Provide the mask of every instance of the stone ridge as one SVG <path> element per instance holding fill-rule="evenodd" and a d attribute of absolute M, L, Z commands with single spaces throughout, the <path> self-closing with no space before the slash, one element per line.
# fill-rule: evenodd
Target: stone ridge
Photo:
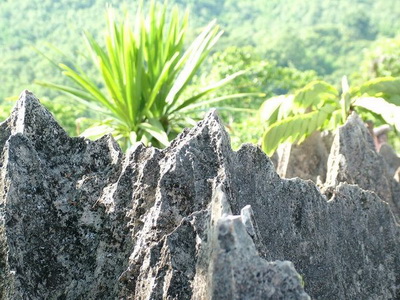
<path fill-rule="evenodd" d="M 0 300 L 40 299 L 297 299 L 335 299 L 400 299 L 400 242 L 399 227 L 389 206 L 374 193 L 346 183 L 332 186 L 328 200 L 311 181 L 281 179 L 276 173 L 270 160 L 254 145 L 243 145 L 239 151 L 233 153 L 228 136 L 215 112 L 211 112 L 191 130 L 186 130 L 174 140 L 168 148 L 161 150 L 137 144 L 124 155 L 110 135 L 93 142 L 80 138 L 70 138 L 32 94 L 25 90 L 9 119 L 0 124 L 0 289 Z"/>

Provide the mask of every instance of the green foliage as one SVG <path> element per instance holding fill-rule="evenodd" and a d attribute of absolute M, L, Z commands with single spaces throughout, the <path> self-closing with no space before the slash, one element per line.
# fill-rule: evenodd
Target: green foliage
<path fill-rule="evenodd" d="M 396 35 L 399 21 L 396 15 L 400 10 L 400 4 L 385 0 L 365 0 L 361 1 L 335 0 L 320 1 L 316 0 L 305 1 L 301 0 L 289 0 L 273 1 L 251 0 L 244 1 L 226 0 L 224 4 L 224 9 L 220 14 L 219 19 L 226 25 L 227 37 L 226 44 L 255 45 L 263 52 L 263 58 L 275 60 L 282 66 L 294 67 L 300 70 L 314 70 L 326 79 L 334 79 L 345 74 L 350 74 L 355 71 L 362 58 L 360 54 L 377 36 L 391 36 Z"/>
<path fill-rule="evenodd" d="M 382 77 L 380 78 L 376 78 L 368 81 L 361 85 L 359 88 L 352 91 L 360 95 L 366 94 L 371 96 L 383 98 L 389 102 L 394 104 L 400 106 L 400 77 Z"/>
<path fill-rule="evenodd" d="M 254 47 L 237 47 L 231 46 L 223 51 L 219 51 L 213 54 L 207 69 L 203 74 L 195 79 L 195 85 L 201 86 L 203 82 L 218 81 L 224 78 L 230 74 L 242 70 L 247 71 L 241 76 L 237 77 L 229 83 L 213 93 L 213 97 L 218 97 L 228 94 L 240 93 L 245 94 L 251 93 L 251 96 L 230 99 L 223 102 L 223 106 L 216 106 L 230 133 L 232 138 L 232 144 L 234 148 L 237 148 L 243 143 L 249 142 L 256 143 L 262 133 L 262 129 L 258 121 L 257 112 L 261 104 L 265 101 L 265 97 L 270 97 L 291 92 L 305 85 L 306 83 L 316 79 L 318 75 L 313 71 L 302 71 L 292 68 L 278 66 L 276 62 L 263 59 Z M 208 106 L 203 109 L 210 109 Z M 241 109 L 231 109 L 233 108 L 243 108 Z M 247 129 L 252 127 L 252 131 Z"/>
<path fill-rule="evenodd" d="M 292 67 L 301 70 L 315 70 L 320 76 L 324 76 L 326 79 L 335 78 L 339 75 L 343 74 L 352 73 L 361 62 L 362 56 L 358 55 L 370 42 L 366 40 L 351 38 L 346 27 L 330 24 L 302 28 L 300 32 L 290 29 L 284 32 L 267 43 L 264 48 L 266 58 L 278 61 L 280 66 Z"/>
<path fill-rule="evenodd" d="M 331 114 L 335 111 L 335 107 L 329 105 L 325 105 L 319 110 L 315 110 L 308 113 L 300 114 L 289 117 L 286 119 L 275 122 L 269 127 L 268 127 L 263 136 L 262 146 L 264 150 L 268 155 L 272 155 L 280 143 L 287 142 L 293 143 L 303 141 L 308 136 L 315 131 L 322 128 Z"/>
<path fill-rule="evenodd" d="M 316 81 L 312 82 L 292 95 L 274 97 L 265 101 L 260 109 L 260 116 L 261 122 L 265 125 L 265 129 L 262 139 L 262 145 L 263 149 L 268 155 L 272 155 L 280 144 L 284 142 L 299 143 L 316 130 L 333 130 L 344 123 L 351 112 L 356 111 L 363 116 L 367 112 L 375 117 L 376 123 L 380 120 L 393 126 L 400 133 L 400 106 L 386 99 L 397 99 L 400 94 L 398 88 L 398 79 L 392 78 L 380 78 L 373 81 L 367 82 L 360 87 L 349 89 L 346 77 L 342 82 L 342 91 L 339 98 L 339 91 L 327 83 L 322 81 Z M 385 90 L 387 98 L 377 97 L 382 96 L 381 89 Z"/>
<path fill-rule="evenodd" d="M 218 93 L 233 92 L 246 92 L 263 93 L 269 96 L 280 94 L 285 94 L 293 90 L 301 87 L 311 80 L 316 79 L 317 75 L 314 71 L 300 71 L 294 68 L 278 66 L 276 61 L 264 59 L 256 48 L 249 46 L 242 47 L 230 46 L 224 50 L 216 52 L 211 59 L 211 69 L 206 79 L 218 80 L 225 77 L 229 74 L 242 70 L 246 71 L 245 75 L 235 78 L 232 82 L 221 89 Z M 231 100 L 232 104 L 238 100 Z M 258 107 L 260 102 L 253 106 Z"/>
<path fill-rule="evenodd" d="M 111 9 L 108 10 L 108 31 L 105 37 L 105 47 L 101 46 L 90 33 L 86 33 L 86 40 L 91 57 L 100 74 L 97 78 L 92 78 L 76 63 L 72 67 L 60 63 L 59 68 L 75 85 L 62 85 L 44 82 L 38 82 L 43 86 L 53 88 L 71 94 L 90 107 L 101 112 L 109 118 L 98 123 L 96 127 L 90 127 L 83 135 L 98 136 L 110 132 L 120 141 L 124 148 L 137 141 L 158 146 L 166 146 L 179 132 L 187 121 L 187 111 L 197 106 L 200 100 L 243 73 L 238 72 L 202 89 L 196 94 L 183 98 L 183 94 L 213 46 L 222 34 L 215 22 L 209 23 L 188 48 L 184 50 L 184 43 L 189 16 L 187 12 L 182 19 L 176 7 L 169 16 L 166 3 L 162 6 L 151 2 L 147 18 L 143 14 L 140 7 L 137 12 L 136 21 L 132 29 L 127 15 L 123 21 L 117 21 Z M 208 101 L 220 101 L 225 98 L 220 98 Z"/>
<path fill-rule="evenodd" d="M 104 10 L 106 2 L 119 7 L 121 1 L 111 0 L 79 1 L 75 0 L 58 1 L 47 0 L 22 0 L 18 1 L 0 1 L 0 51 L 1 55 L 0 90 L 0 115 L 8 117 L 13 104 L 6 100 L 10 97 L 15 98 L 25 89 L 32 91 L 51 111 L 64 128 L 71 134 L 75 136 L 78 129 L 75 122 L 75 118 L 88 117 L 93 113 L 75 104 L 70 107 L 70 97 L 61 96 L 60 93 L 34 84 L 35 80 L 47 78 L 66 85 L 67 80 L 63 78 L 61 73 L 54 72 L 50 63 L 35 51 L 32 46 L 42 49 L 49 43 L 60 45 L 63 52 L 70 53 L 78 60 L 83 61 L 78 52 L 81 44 L 81 28 L 86 28 L 97 35 L 104 26 L 104 20 L 98 17 Z M 57 55 L 56 60 L 65 59 Z M 89 71 L 86 65 L 84 70 Z"/>
<path fill-rule="evenodd" d="M 386 100 L 382 98 L 368 97 L 363 97 L 361 98 L 357 98 L 352 105 L 363 108 L 375 114 L 379 115 L 389 124 L 395 126 L 396 131 L 400 132 L 400 106 L 395 105 L 386 101 Z"/>
<path fill-rule="evenodd" d="M 400 133 L 400 78 L 398 77 L 382 77 L 380 78 L 376 78 L 366 82 L 360 86 L 351 90 L 353 97 L 353 106 L 359 109 L 359 112 L 362 116 L 366 111 L 375 115 L 374 121 L 377 125 L 388 124 L 393 126 L 397 135 Z"/>
<path fill-rule="evenodd" d="M 356 71 L 362 57 L 360 54 L 364 48 L 368 48 L 374 37 L 393 37 L 397 34 L 400 23 L 400 2 L 391 0 L 329 0 L 325 1 L 315 0 L 286 0 L 276 1 L 254 0 L 227 0 L 221 1 L 199 0 L 170 0 L 183 7 L 189 5 L 194 13 L 191 17 L 191 23 L 196 28 L 209 23 L 212 19 L 217 18 L 224 28 L 225 33 L 219 44 L 220 50 L 232 45 L 241 47 L 247 45 L 255 46 L 264 59 L 273 59 L 281 66 L 295 67 L 301 70 L 315 70 L 326 79 L 333 78 Z M 102 0 L 81 1 L 73 0 L 56 1 L 52 0 L 19 0 L 17 1 L 0 1 L 0 48 L 2 67 L 0 74 L 0 104 L 5 97 L 16 96 L 24 89 L 31 89 L 39 96 L 51 99 L 59 94 L 33 85 L 34 80 L 48 78 L 64 84 L 68 82 L 59 74 L 51 72 L 50 65 L 33 51 L 31 46 L 42 49 L 45 43 L 57 44 L 64 53 L 71 53 L 75 56 L 79 52 L 81 28 L 85 28 L 96 37 L 100 34 L 105 24 L 104 20 L 97 16 L 102 15 L 106 2 L 118 9 L 125 8 L 130 10 L 136 7 L 138 1 Z M 189 36 L 197 34 L 196 30 L 189 30 Z M 399 76 L 395 74 L 382 74 L 376 76 Z M 26 11 L 28 15 L 19 12 Z"/>
<path fill-rule="evenodd" d="M 368 51 L 364 54 L 364 58 L 361 64 L 360 74 L 362 79 L 366 80 L 379 77 L 383 77 L 387 76 L 398 77 L 400 76 L 400 38 L 389 39 L 385 38 L 377 41 L 373 43 Z"/>
<path fill-rule="evenodd" d="M 4 104 L 0 106 L 0 123 L 4 121 L 9 115 L 11 111 L 11 105 L 8 103 L 4 103 Z"/>

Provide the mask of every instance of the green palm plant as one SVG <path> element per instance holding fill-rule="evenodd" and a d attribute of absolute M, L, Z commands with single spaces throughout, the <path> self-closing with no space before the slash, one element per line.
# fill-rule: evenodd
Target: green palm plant
<path fill-rule="evenodd" d="M 189 116 L 189 112 L 202 105 L 242 95 L 228 95 L 214 99 L 202 100 L 208 95 L 243 73 L 238 72 L 204 88 L 195 94 L 185 95 L 185 91 L 202 64 L 222 33 L 214 21 L 207 25 L 186 49 L 184 41 L 188 28 L 189 13 L 186 11 L 182 18 L 176 6 L 169 15 L 166 1 L 163 6 L 152 1 L 149 7 L 148 16 L 144 15 L 140 4 L 137 12 L 133 30 L 127 15 L 119 22 L 110 7 L 107 12 L 107 32 L 105 36 L 105 47 L 101 46 L 90 33 L 84 33 L 92 61 L 100 74 L 99 78 L 92 78 L 78 65 L 58 64 L 58 68 L 72 81 L 73 85 L 62 85 L 46 82 L 37 82 L 41 85 L 52 88 L 69 94 L 93 108 L 107 115 L 106 119 L 98 122 L 82 134 L 91 137 L 99 136 L 111 132 L 124 148 L 137 141 L 141 141 L 148 145 L 166 146 L 184 126 L 193 121 Z"/>
<path fill-rule="evenodd" d="M 353 110 L 363 116 L 373 116 L 378 123 L 386 123 L 393 126 L 398 134 L 400 130 L 400 79 L 391 77 L 379 78 L 369 81 L 358 87 L 350 89 L 345 76 L 342 81 L 342 89 L 341 93 L 333 86 L 323 81 L 313 81 L 292 95 L 286 95 L 274 97 L 267 100 L 262 104 L 259 111 L 260 119 L 265 128 L 262 138 L 262 149 L 270 156 L 274 153 L 279 145 L 284 142 L 295 143 L 300 143 L 313 132 L 319 130 L 333 130 L 344 123 Z"/>

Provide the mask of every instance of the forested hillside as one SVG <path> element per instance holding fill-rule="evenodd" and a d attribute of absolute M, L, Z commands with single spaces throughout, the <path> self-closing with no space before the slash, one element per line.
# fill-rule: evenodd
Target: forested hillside
<path fill-rule="evenodd" d="M 215 18 L 225 32 L 214 51 L 213 61 L 206 64 L 208 71 L 213 65 L 213 77 L 231 68 L 251 68 L 253 72 L 247 75 L 250 81 L 243 85 L 242 91 L 248 89 L 269 95 L 285 93 L 313 78 L 321 78 L 336 85 L 344 74 L 355 80 L 366 77 L 360 71 L 367 73 L 372 70 L 377 46 L 381 48 L 376 55 L 380 56 L 387 43 L 380 42 L 386 38 L 392 38 L 395 42 L 400 28 L 400 1 L 386 0 L 245 0 L 170 0 L 170 4 L 176 3 L 181 7 L 189 7 L 191 12 L 190 23 L 193 35 L 197 34 L 202 27 Z M 49 80 L 60 83 L 66 80 L 35 48 L 56 62 L 67 61 L 58 50 L 67 55 L 73 60 L 85 62 L 84 58 L 86 49 L 82 37 L 82 30 L 90 31 L 95 37 L 105 30 L 105 10 L 107 3 L 115 7 L 120 11 L 132 11 L 139 1 L 131 1 L 127 4 L 117 0 L 89 0 L 85 1 L 71 0 L 0 0 L 0 60 L 1 64 L 0 83 L 0 118 L 5 117 L 13 102 L 9 99 L 18 95 L 22 89 L 28 88 L 41 97 L 47 106 L 51 107 L 55 113 L 63 111 L 65 115 L 64 125 L 73 127 L 76 118 L 88 113 L 84 108 L 76 105 L 72 107 L 66 105 L 70 100 L 60 94 L 35 84 L 35 80 Z M 253 71 L 256 65 L 263 66 L 269 65 L 267 69 Z M 391 47 L 388 52 L 398 56 L 398 49 Z M 90 74 L 91 65 L 85 65 Z M 201 81 L 202 74 L 196 81 Z M 251 102 L 259 105 L 260 101 Z"/>
<path fill-rule="evenodd" d="M 307 1 L 300 0 L 256 1 L 241 1 L 229 0 L 224 2 L 224 6 L 218 17 L 227 29 L 227 43 L 236 42 L 255 45 L 265 57 L 276 59 L 281 65 L 290 65 L 303 70 L 312 69 L 325 76 L 336 72 L 340 74 L 355 71 L 359 63 L 363 49 L 369 46 L 370 42 L 382 36 L 395 37 L 400 27 L 400 20 L 396 17 L 400 12 L 400 2 L 388 0 L 361 0 L 351 1 L 347 0 Z"/>
<path fill-rule="evenodd" d="M 391 0 L 329 0 L 325 1 L 313 0 L 308 1 L 300 0 L 219 0 L 215 1 L 205 0 L 175 0 L 179 5 L 191 7 L 191 24 L 194 29 L 216 18 L 225 31 L 224 37 L 217 47 L 253 45 L 265 58 L 274 58 L 281 65 L 293 66 L 303 70 L 313 69 L 323 76 L 344 70 L 348 72 L 357 70 L 362 50 L 374 40 L 382 36 L 395 37 L 400 27 L 400 2 Z M 92 32 L 100 32 L 104 25 L 104 9 L 107 2 L 114 6 L 126 7 L 127 5 L 115 0 L 93 0 L 87 1 L 65 0 L 60 1 L 48 0 L 26 0 L 4 1 L 0 1 L 0 28 L 1 78 L 0 99 L 14 95 L 24 86 L 30 85 L 33 80 L 52 75 L 45 60 L 32 50 L 31 45 L 43 50 L 48 42 L 68 53 L 84 50 L 81 38 L 82 29 Z"/>

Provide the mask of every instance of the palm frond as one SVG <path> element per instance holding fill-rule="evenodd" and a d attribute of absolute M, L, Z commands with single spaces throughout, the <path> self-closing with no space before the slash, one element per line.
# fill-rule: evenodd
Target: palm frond
<path fill-rule="evenodd" d="M 132 27 L 127 14 L 121 22 L 110 7 L 107 11 L 107 31 L 104 37 L 104 47 L 89 33 L 85 33 L 85 39 L 93 65 L 97 68 L 98 78 L 91 78 L 79 65 L 61 64 L 57 65 L 73 83 L 71 87 L 50 83 L 41 82 L 42 85 L 70 94 L 84 101 L 88 104 L 100 106 L 107 110 L 114 121 L 107 126 L 117 126 L 113 132 L 122 140 L 124 145 L 131 144 L 133 139 L 164 146 L 168 145 L 168 138 L 176 136 L 174 120 L 185 120 L 185 115 L 203 101 L 203 105 L 232 98 L 234 94 L 205 101 L 205 97 L 243 74 L 243 72 L 238 72 L 204 88 L 200 92 L 182 100 L 183 94 L 214 45 L 219 39 L 222 33 L 215 21 L 210 22 L 185 51 L 184 40 L 188 26 L 189 17 L 187 10 L 182 17 L 177 7 L 173 8 L 170 14 L 166 2 L 162 5 L 151 0 L 148 11 L 145 16 L 140 2 L 134 25 Z M 102 125 L 94 131 L 103 130 L 106 126 Z M 244 96 L 235 94 L 236 98 Z"/>
<path fill-rule="evenodd" d="M 336 108 L 330 105 L 326 105 L 319 110 L 308 113 L 296 115 L 274 123 L 269 127 L 265 131 L 262 138 L 262 149 L 270 156 L 273 154 L 279 145 L 284 142 L 288 142 L 293 143 L 302 140 L 313 132 L 323 127 L 325 123 L 329 121 L 329 117 Z"/>
<path fill-rule="evenodd" d="M 359 87 L 360 95 L 366 94 L 370 96 L 379 97 L 384 97 L 387 101 L 399 106 L 400 106 L 400 78 L 392 77 L 379 77 L 381 78 L 376 78 L 372 80 L 368 81 Z"/>
<path fill-rule="evenodd" d="M 287 117 L 292 113 L 293 95 L 282 95 L 267 99 L 261 106 L 259 110 L 259 117 L 261 122 L 267 127 L 274 123 Z"/>
<path fill-rule="evenodd" d="M 318 108 L 324 105 L 329 102 L 333 102 L 337 99 L 338 95 L 338 91 L 331 85 L 323 81 L 313 81 L 305 86 L 305 87 L 297 91 L 294 96 L 294 106 L 303 111 L 311 107 Z"/>

